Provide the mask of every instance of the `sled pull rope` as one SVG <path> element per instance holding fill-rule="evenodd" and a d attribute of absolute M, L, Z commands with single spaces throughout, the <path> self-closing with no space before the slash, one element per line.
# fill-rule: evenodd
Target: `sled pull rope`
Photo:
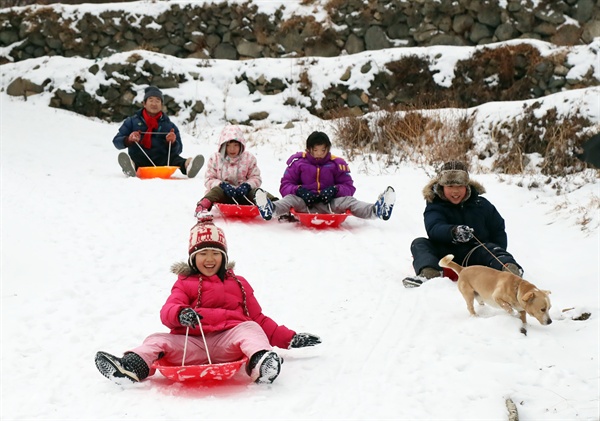
<path fill-rule="evenodd" d="M 196 316 L 198 323 L 199 327 L 203 340 L 205 347 L 205 349 L 207 356 L 209 364 L 212 364 L 205 336 L 200 319 L 197 313 L 196 312 Z"/>
<path fill-rule="evenodd" d="M 139 144 L 138 142 L 135 142 L 136 144 L 140 149 L 146 157 L 152 164 L 155 168 L 156 166 L 156 165 Z"/>
<path fill-rule="evenodd" d="M 254 205 L 254 203 L 245 195 L 243 195 L 243 197 L 250 205 Z M 236 205 L 240 206 L 240 203 L 233 197 L 231 197 L 231 198 Z"/>
<path fill-rule="evenodd" d="M 168 153 L 167 166 L 170 166 L 170 162 L 171 146 L 171 142 L 167 142 L 169 143 Z"/>
<path fill-rule="evenodd" d="M 164 132 L 154 131 L 146 132 L 140 131 L 140 134 L 164 134 L 166 135 L 170 133 L 171 132 Z"/>
<path fill-rule="evenodd" d="M 207 356 L 209 364 L 212 364 L 207 344 L 204 333 L 199 316 L 196 313 L 196 316 L 205 347 L 205 349 Z M 185 339 L 184 348 L 181 366 L 185 366 L 185 360 L 187 349 L 189 331 L 190 327 L 188 326 L 187 325 Z"/>
<path fill-rule="evenodd" d="M 506 266 L 503 262 L 498 259 L 484 244 L 485 243 L 481 242 L 473 233 L 473 238 L 487 251 L 488 251 L 493 258 L 499 262 L 501 266 L 505 268 Z"/>

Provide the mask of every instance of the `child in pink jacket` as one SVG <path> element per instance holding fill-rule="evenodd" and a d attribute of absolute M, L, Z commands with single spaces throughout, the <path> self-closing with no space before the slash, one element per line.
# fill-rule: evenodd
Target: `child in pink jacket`
<path fill-rule="evenodd" d="M 311 346 L 321 343 L 320 337 L 307 333 L 297 333 L 264 315 L 251 286 L 243 277 L 236 275 L 228 264 L 227 245 L 223 231 L 214 225 L 209 217 L 191 228 L 188 262 L 173 265 L 172 270 L 179 276 L 160 312 L 161 322 L 170 329 L 170 333 L 156 333 L 147 337 L 141 345 L 126 351 L 121 358 L 101 351 L 96 354 L 95 363 L 101 374 L 117 383 L 124 378 L 136 383 L 155 373 L 152 363 L 159 359 L 166 365 L 181 365 L 185 345 L 186 331 L 189 327 L 186 360 L 186 365 L 208 364 L 207 352 L 197 323 L 201 323 L 212 362 L 217 363 L 236 361 L 246 356 L 249 360 L 246 366 L 246 371 L 253 381 L 259 383 L 271 383 L 279 375 L 282 359 L 272 350 L 274 346 L 287 349 Z"/>
<path fill-rule="evenodd" d="M 254 205 L 255 190 L 262 185 L 261 175 L 255 156 L 247 150 L 245 137 L 240 127 L 236 125 L 228 125 L 221 132 L 218 142 L 218 150 L 209 159 L 205 175 L 205 183 L 206 191 L 204 196 L 196 205 L 195 216 L 201 217 L 212 208 L 213 203 L 219 203 L 249 205 Z M 268 194 L 270 201 L 278 200 L 273 196 Z"/>

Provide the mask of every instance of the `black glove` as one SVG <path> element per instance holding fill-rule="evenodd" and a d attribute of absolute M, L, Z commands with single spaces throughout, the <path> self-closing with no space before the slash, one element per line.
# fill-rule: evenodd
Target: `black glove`
<path fill-rule="evenodd" d="M 298 333 L 293 336 L 288 349 L 295 348 L 300 348 L 304 347 L 313 346 L 321 343 L 321 339 L 317 336 L 309 333 Z"/>
<path fill-rule="evenodd" d="M 316 202 L 318 198 L 316 194 L 309 190 L 303 187 L 299 187 L 297 190 L 296 195 L 304 200 L 305 204 L 309 207 L 312 207 Z"/>
<path fill-rule="evenodd" d="M 219 186 L 222 189 L 226 196 L 230 197 L 230 198 L 235 196 L 236 194 L 236 188 L 235 188 L 230 184 L 226 182 L 221 182 Z"/>
<path fill-rule="evenodd" d="M 180 311 L 179 317 L 179 321 L 182 326 L 195 328 L 198 324 L 198 320 L 203 318 L 196 311 L 191 308 L 185 308 Z"/>
<path fill-rule="evenodd" d="M 235 196 L 238 197 L 242 197 L 248 195 L 251 189 L 251 186 L 247 183 L 243 183 L 235 189 Z"/>
<path fill-rule="evenodd" d="M 452 236 L 455 242 L 465 243 L 469 241 L 473 238 L 473 231 L 474 231 L 471 227 L 464 225 L 459 225 L 452 229 Z"/>
<path fill-rule="evenodd" d="M 326 188 L 322 190 L 319 196 L 320 200 L 325 204 L 328 204 L 336 195 L 338 191 L 338 189 L 335 185 Z"/>

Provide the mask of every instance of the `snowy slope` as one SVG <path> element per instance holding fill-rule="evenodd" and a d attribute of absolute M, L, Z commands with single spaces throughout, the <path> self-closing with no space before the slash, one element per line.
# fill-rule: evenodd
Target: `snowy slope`
<path fill-rule="evenodd" d="M 398 201 L 390 221 L 348 219 L 340 230 L 318 231 L 258 219 L 250 223 L 215 218 L 225 231 L 237 272 L 249 279 L 266 314 L 293 329 L 321 335 L 324 344 L 314 348 L 280 351 L 285 360 L 280 377 L 270 386 L 251 385 L 243 373 L 218 387 L 188 387 L 171 383 L 159 374 L 139 384 L 123 387 L 111 383 L 97 372 L 92 358 L 98 349 L 117 354 L 140 343 L 150 333 L 167 331 L 157 315 L 175 280 L 170 264 L 187 258 L 187 242 L 194 206 L 203 193 L 203 169 L 197 179 L 159 180 L 126 179 L 120 172 L 111 140 L 119 126 L 53 109 L 32 97 L 27 103 L 1 94 L 2 303 L 2 420 L 198 419 L 506 419 L 505 399 L 509 397 L 516 403 L 522 420 L 597 420 L 599 411 L 599 286 L 598 182 L 587 182 L 567 196 L 556 196 L 552 190 L 518 188 L 519 179 L 488 174 L 471 174 L 486 186 L 488 196 L 506 219 L 510 250 L 526 270 L 526 279 L 551 292 L 553 325 L 542 326 L 531 318 L 528 337 L 519 333 L 519 320 L 492 308 L 480 308 L 482 317 L 471 318 L 453 282 L 441 278 L 416 289 L 404 289 L 400 280 L 412 271 L 409 245 L 414 237 L 424 235 L 422 186 L 429 180 L 424 168 L 408 165 L 383 170 L 377 162 L 366 173 L 361 162 L 352 163 L 358 198 L 372 202 L 387 184 L 396 188 Z M 288 131 L 277 125 L 250 132 L 250 145 L 263 172 L 264 187 L 276 195 L 287 156 L 303 147 L 305 138 L 313 129 L 331 130 L 324 121 L 306 119 Z M 220 127 L 215 126 L 197 138 L 184 132 L 184 156 L 212 153 Z M 578 222 L 583 207 L 592 221 L 584 231 Z M 571 320 L 585 311 L 592 315 L 588 321 Z"/>

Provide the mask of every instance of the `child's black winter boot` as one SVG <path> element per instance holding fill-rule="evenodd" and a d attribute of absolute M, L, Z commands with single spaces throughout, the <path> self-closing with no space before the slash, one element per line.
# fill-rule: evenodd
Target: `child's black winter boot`
<path fill-rule="evenodd" d="M 138 355 L 131 352 L 126 354 L 121 358 L 116 357 L 106 352 L 98 351 L 95 357 L 95 363 L 100 373 L 109 379 L 114 381 L 120 384 L 120 380 L 126 378 L 133 382 L 138 382 L 149 376 L 149 368 L 145 361 Z"/>
<path fill-rule="evenodd" d="M 282 359 L 273 351 L 262 350 L 255 353 L 250 359 L 246 367 L 247 373 L 255 383 L 272 383 L 280 373 Z"/>

